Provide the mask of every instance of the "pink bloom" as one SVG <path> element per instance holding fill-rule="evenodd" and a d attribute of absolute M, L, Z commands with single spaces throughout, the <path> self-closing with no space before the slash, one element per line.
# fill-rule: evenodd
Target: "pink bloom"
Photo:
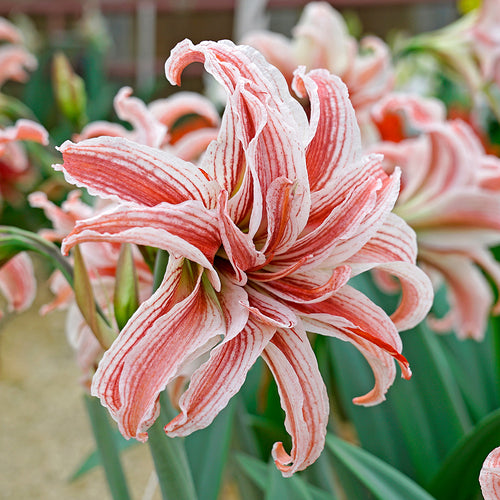
<path fill-rule="evenodd" d="M 16 192 L 15 183 L 27 175 L 30 165 L 26 154 L 22 146 L 18 141 L 32 141 L 44 144 L 48 144 L 48 134 L 44 127 L 30 120 L 23 119 L 19 119 L 15 124 L 0 131 L 0 193 L 3 197 L 12 198 Z"/>
<path fill-rule="evenodd" d="M 325 70 L 297 71 L 293 83 L 296 93 L 311 100 L 310 119 L 291 95 L 283 75 L 251 47 L 235 46 L 229 41 L 194 44 L 186 40 L 174 48 L 165 68 L 168 79 L 179 84 L 181 72 L 191 62 L 200 61 L 225 89 L 228 98 L 217 140 L 211 143 L 197 165 L 164 151 L 119 138 L 100 137 L 75 144 L 68 141 L 61 146 L 64 164 L 57 166 L 69 182 L 88 188 L 90 192 L 119 202 L 116 208 L 79 223 L 63 243 L 64 253 L 80 242 L 129 242 L 165 249 L 170 256 L 166 273 L 158 290 L 140 306 L 100 362 L 91 390 L 111 412 L 124 436 L 144 440 L 159 411 L 158 396 L 196 357 L 210 355 L 194 373 L 179 403 L 182 412 L 164 428 L 169 436 L 185 435 L 207 426 L 240 388 L 250 368 L 261 355 L 275 376 L 286 415 L 285 425 L 294 442 L 289 455 L 280 443 L 275 444 L 272 456 L 285 477 L 312 464 L 323 448 L 329 412 L 327 394 L 305 330 L 346 340 L 358 347 L 375 371 L 375 387 L 355 401 L 369 406 L 382 401 L 396 374 L 395 360 L 400 364 L 404 377 L 411 376 L 397 328 L 409 328 L 424 317 L 432 301 L 431 285 L 423 272 L 415 266 L 416 248 L 413 232 L 401 219 L 390 213 L 399 191 L 399 171 L 387 176 L 381 168 L 381 156 L 362 156 L 359 131 L 345 85 Z M 353 274 L 374 268 L 381 268 L 397 276 L 404 286 L 403 300 L 391 317 L 346 282 Z"/>
<path fill-rule="evenodd" d="M 500 496 L 500 447 L 497 447 L 489 453 L 482 466 L 479 478 L 482 494 L 485 500 L 497 500 Z"/>
<path fill-rule="evenodd" d="M 293 72 L 297 66 L 304 65 L 308 69 L 325 68 L 342 79 L 349 89 L 349 94 L 362 130 L 369 119 L 369 112 L 373 104 L 393 88 L 394 77 L 389 49 L 381 39 L 373 36 L 367 36 L 358 43 L 355 38 L 349 35 L 347 27 L 341 15 L 326 2 L 312 2 L 306 5 L 298 25 L 294 28 L 292 41 L 280 35 L 269 32 L 256 32 L 245 37 L 244 43 L 253 46 L 263 53 L 269 62 L 279 68 L 291 84 Z"/>
<path fill-rule="evenodd" d="M 485 272 L 496 284 L 500 286 L 500 266 L 488 252 L 488 247 L 500 243 L 500 159 L 486 154 L 481 144 L 470 127 L 460 120 L 444 121 L 444 107 L 439 102 L 402 94 L 388 97 L 374 109 L 374 120 L 379 126 L 384 141 L 372 147 L 371 151 L 384 154 L 384 168 L 391 173 L 397 164 L 402 170 L 402 185 L 395 211 L 416 231 L 418 246 L 418 264 L 429 273 L 437 285 L 444 280 L 448 287 L 450 313 L 442 320 L 432 322 L 435 328 L 447 330 L 453 327 L 459 337 L 483 338 L 494 295 L 481 271 Z M 500 310 L 498 302 L 492 309 L 497 314 Z"/>
<path fill-rule="evenodd" d="M 9 311 L 23 312 L 30 307 L 35 297 L 36 291 L 36 281 L 31 260 L 27 254 L 23 252 L 12 258 L 0 268 L 0 290 L 7 300 L 8 308 Z M 0 317 L 4 314 L 0 310 Z"/>

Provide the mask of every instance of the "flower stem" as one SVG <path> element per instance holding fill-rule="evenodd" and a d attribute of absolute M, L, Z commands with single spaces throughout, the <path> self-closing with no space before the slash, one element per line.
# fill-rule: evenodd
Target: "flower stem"
<path fill-rule="evenodd" d="M 160 397 L 161 414 L 155 423 L 148 431 L 148 441 L 150 448 L 159 482 L 163 500 L 196 500 L 197 497 L 184 445 L 184 443 L 181 438 L 171 438 L 166 435 L 163 428 L 176 414 L 165 392 Z"/>
<path fill-rule="evenodd" d="M 110 489 L 113 500 L 127 500 L 131 499 L 128 489 L 124 472 L 121 463 L 112 428 L 107 411 L 100 403 L 98 399 L 89 395 L 85 395 L 84 399 L 91 424 L 98 451 L 105 473 L 108 485 Z"/>

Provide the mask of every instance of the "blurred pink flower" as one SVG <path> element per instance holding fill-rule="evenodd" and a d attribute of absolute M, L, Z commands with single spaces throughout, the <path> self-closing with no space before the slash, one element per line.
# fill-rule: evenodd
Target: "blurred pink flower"
<path fill-rule="evenodd" d="M 251 33 L 244 38 L 243 43 L 253 46 L 263 53 L 267 60 L 281 70 L 290 85 L 293 78 L 293 72 L 297 66 L 304 65 L 307 69 L 324 68 L 341 78 L 348 87 L 349 95 L 362 131 L 369 120 L 369 112 L 373 104 L 393 89 L 394 77 L 390 52 L 386 44 L 379 38 L 372 36 L 365 37 L 359 42 L 348 33 L 348 29 L 340 13 L 326 2 L 312 2 L 307 4 L 290 40 L 279 34 L 264 31 Z"/>
<path fill-rule="evenodd" d="M 28 173 L 30 165 L 27 155 L 19 141 L 33 141 L 44 145 L 48 144 L 48 134 L 43 126 L 30 120 L 23 119 L 19 119 L 15 124 L 4 129 L 0 129 L 0 195 L 5 198 L 14 200 L 18 193 L 17 183 L 23 179 Z"/>
<path fill-rule="evenodd" d="M 131 97 L 132 89 L 128 87 L 122 87 L 114 99 L 114 106 L 117 116 L 122 120 L 129 122 L 133 128 L 129 130 L 119 124 L 105 121 L 97 121 L 89 124 L 73 139 L 78 142 L 85 139 L 102 136 L 121 137 L 152 147 L 168 150 L 185 160 L 192 161 L 196 160 L 212 140 L 217 137 L 220 118 L 212 103 L 202 96 L 192 92 L 180 92 L 170 97 L 154 101 L 148 105 L 136 97 Z"/>
<path fill-rule="evenodd" d="M 310 119 L 289 92 L 284 76 L 251 47 L 236 46 L 230 42 L 203 42 L 195 46 L 187 39 L 175 47 L 165 66 L 168 79 L 178 85 L 183 68 L 192 62 L 201 62 L 224 88 L 228 98 L 217 140 L 213 141 L 196 166 L 170 153 L 121 138 L 100 137 L 74 144 L 68 141 L 60 147 L 65 162 L 55 168 L 63 171 L 68 182 L 89 188 L 90 192 L 119 202 L 118 206 L 91 219 L 77 222 L 75 229 L 63 242 L 63 252 L 82 242 L 128 242 L 165 249 L 170 255 L 167 269 L 159 289 L 139 307 L 100 362 L 91 390 L 111 412 L 124 436 L 144 440 L 159 411 L 158 395 L 186 366 L 201 355 L 211 355 L 193 374 L 179 404 L 181 413 L 164 428 L 170 436 L 185 435 L 207 426 L 240 388 L 250 368 L 261 355 L 275 376 L 286 415 L 285 424 L 293 443 L 290 454 L 277 442 L 272 451 L 278 468 L 287 477 L 313 463 L 323 449 L 329 410 L 328 396 L 305 330 L 338 338 L 354 344 L 368 360 L 375 374 L 375 387 L 354 401 L 368 406 L 382 401 L 396 374 L 395 359 L 400 365 L 404 377 L 411 376 L 397 329 L 409 328 L 424 318 L 432 301 L 432 288 L 425 274 L 414 265 L 416 254 L 414 234 L 402 220 L 390 212 L 399 191 L 399 171 L 387 176 L 382 169 L 380 155 L 362 156 L 358 125 L 344 84 L 325 70 L 297 71 L 293 83 L 296 93 L 311 100 Z M 402 302 L 391 317 L 346 282 L 353 274 L 374 268 L 384 269 L 401 279 L 404 291 Z"/>
<path fill-rule="evenodd" d="M 493 81 L 500 86 L 500 4 L 499 0 L 482 0 L 481 4 L 477 12 L 474 12 L 475 19 L 472 27 L 468 33 L 473 47 L 474 52 L 479 62 L 483 78 L 488 82 Z"/>
<path fill-rule="evenodd" d="M 21 32 L 11 23 L 4 18 L 0 18 L 0 41 L 4 42 L 0 47 L 0 87 L 8 80 L 13 80 L 23 82 L 28 79 L 28 71 L 32 71 L 37 68 L 37 59 L 22 45 L 23 39 Z"/>
<path fill-rule="evenodd" d="M 500 496 L 500 446 L 491 451 L 485 460 L 481 469 L 479 479 L 481 490 L 484 500 L 497 500 Z"/>
<path fill-rule="evenodd" d="M 35 297 L 36 291 L 36 281 L 31 260 L 27 254 L 23 252 L 12 258 L 0 268 L 0 290 L 7 301 L 8 311 L 22 312 L 30 307 Z M 0 310 L 0 318 L 4 315 Z"/>
<path fill-rule="evenodd" d="M 482 271 L 500 288 L 500 266 L 489 253 L 488 247 L 500 243 L 500 159 L 485 153 L 483 147 L 471 128 L 460 120 L 445 121 L 445 110 L 441 102 L 403 94 L 395 94 L 383 100 L 374 110 L 374 122 L 378 124 L 383 141 L 373 146 L 370 151 L 384 154 L 384 167 L 389 174 L 397 165 L 402 171 L 401 191 L 394 210 L 416 231 L 418 246 L 418 263 L 431 277 L 437 285 L 444 280 L 447 286 L 450 312 L 444 319 L 432 321 L 433 327 L 440 330 L 454 329 L 460 338 L 471 337 L 479 340 L 483 337 L 493 302 L 493 295 L 487 280 Z M 500 313 L 500 302 L 493 306 L 493 313 Z"/>

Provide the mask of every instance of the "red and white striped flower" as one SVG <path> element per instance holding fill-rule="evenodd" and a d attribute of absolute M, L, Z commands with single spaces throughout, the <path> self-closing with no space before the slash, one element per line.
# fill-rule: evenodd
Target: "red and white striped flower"
<path fill-rule="evenodd" d="M 329 411 L 327 394 L 306 331 L 339 338 L 355 345 L 372 365 L 376 384 L 369 393 L 356 399 L 358 404 L 371 405 L 382 401 L 396 374 L 395 360 L 400 364 L 404 377 L 411 375 L 398 332 L 421 321 L 432 302 L 432 288 L 425 274 L 415 266 L 416 250 L 414 233 L 401 219 L 390 213 L 399 192 L 399 172 L 388 175 L 382 170 L 380 155 L 362 156 L 360 134 L 345 84 L 325 70 L 297 71 L 293 83 L 296 93 L 311 100 L 310 117 L 291 95 L 283 75 L 252 47 L 236 46 L 230 42 L 203 42 L 195 46 L 187 39 L 175 47 L 166 64 L 167 78 L 178 85 L 183 68 L 194 61 L 201 62 L 227 92 L 227 103 L 218 135 L 196 165 L 167 152 L 120 138 L 102 137 L 61 145 L 64 164 L 57 166 L 71 183 L 87 187 L 90 192 L 119 202 L 117 208 L 80 222 L 62 244 L 64 253 L 80 242 L 129 242 L 165 249 L 170 256 L 164 279 L 156 292 L 138 308 L 100 362 L 91 390 L 111 412 L 124 436 L 144 440 L 159 411 L 158 394 L 196 357 L 209 354 L 208 359 L 196 370 L 179 402 L 181 413 L 164 428 L 170 436 L 185 435 L 207 426 L 240 388 L 250 368 L 261 355 L 275 376 L 286 415 L 285 425 L 293 440 L 292 451 L 287 453 L 280 442 L 274 445 L 273 457 L 285 477 L 312 464 L 323 448 Z M 398 276 L 405 291 L 400 305 L 391 317 L 347 282 L 353 274 L 378 267 Z"/>

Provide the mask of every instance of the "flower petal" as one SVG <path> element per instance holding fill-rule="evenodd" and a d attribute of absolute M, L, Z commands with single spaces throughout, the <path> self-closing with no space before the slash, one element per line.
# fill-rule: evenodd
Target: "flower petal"
<path fill-rule="evenodd" d="M 137 142 L 156 148 L 160 146 L 165 139 L 167 132 L 167 127 L 158 121 L 146 106 L 142 100 L 132 96 L 133 90 L 129 87 L 122 87 L 114 98 L 114 107 L 118 117 L 122 120 L 129 122 L 133 127 L 133 133 L 130 138 Z"/>
<path fill-rule="evenodd" d="M 479 480 L 482 494 L 485 500 L 495 500 L 500 498 L 500 447 L 497 447 L 490 452 L 483 463 L 479 477 Z"/>
<path fill-rule="evenodd" d="M 162 202 L 179 203 L 188 200 L 200 200 L 209 208 L 215 205 L 217 190 L 215 184 L 208 181 L 206 177 L 197 167 L 166 152 L 116 137 L 101 137 L 86 140 L 76 144 L 66 141 L 59 149 L 63 154 L 64 164 L 53 166 L 57 170 L 62 170 L 68 182 L 81 187 L 86 187 L 91 194 L 120 201 L 127 201 L 152 206 Z"/>
<path fill-rule="evenodd" d="M 165 432 L 172 437 L 177 436 L 185 436 L 196 430 L 207 427 L 235 394 L 239 391 L 248 372 L 262 352 L 275 332 L 275 327 L 263 324 L 259 320 L 249 319 L 243 331 L 229 341 L 224 341 L 211 351 L 210 359 L 199 368 L 193 375 L 190 381 L 189 387 L 180 399 L 179 404 L 181 413 L 165 426 Z"/>
<path fill-rule="evenodd" d="M 352 162 L 358 161 L 361 156 L 361 136 L 347 88 L 343 82 L 337 77 L 324 70 L 314 70 L 306 74 L 303 67 L 296 71 L 294 78 L 294 87 L 297 94 L 302 97 L 309 96 L 311 108 L 311 127 L 315 134 L 307 148 L 307 167 L 311 191 L 316 191 L 330 185 L 335 173 L 339 173 L 350 167 Z"/>
<path fill-rule="evenodd" d="M 454 320 L 454 328 L 458 338 L 473 338 L 480 341 L 484 336 L 490 309 L 493 301 L 492 293 L 486 279 L 467 255 L 441 253 L 422 249 L 419 253 L 419 261 L 437 271 L 444 277 L 448 285 L 448 300 L 450 304 L 451 313 Z"/>
<path fill-rule="evenodd" d="M 64 240 L 61 249 L 64 255 L 77 244 L 84 242 L 107 242 L 122 243 L 127 242 L 164 249 L 174 256 L 186 258 L 201 265 L 210 271 L 211 280 L 218 289 L 220 284 L 217 274 L 213 268 L 215 254 L 219 248 L 221 242 L 217 223 L 214 213 L 205 208 L 200 201 L 187 201 L 176 205 L 161 203 L 153 207 L 143 207 L 135 205 L 121 205 L 110 210 L 88 219 L 77 221 L 73 230 Z"/>
<path fill-rule="evenodd" d="M 399 363 L 405 378 L 410 378 L 411 374 L 407 361 L 401 354 L 401 340 L 393 323 L 384 311 L 360 292 L 346 284 L 332 296 L 322 302 L 311 304 L 296 304 L 294 308 L 308 331 L 339 338 L 356 346 L 370 364 L 375 376 L 375 386 L 370 392 L 363 396 L 354 399 L 354 403 L 369 406 L 379 403 L 385 399 L 385 394 L 393 382 L 396 374 L 394 359 Z"/>
<path fill-rule="evenodd" d="M 431 281 L 424 272 L 414 265 L 416 259 L 417 249 L 414 231 L 397 215 L 391 213 L 377 233 L 368 242 L 363 248 L 348 260 L 349 265 L 356 263 L 358 272 L 362 270 L 375 269 L 386 272 L 399 279 L 402 287 L 402 299 L 398 307 L 391 317 L 398 330 L 405 330 L 414 326 L 424 319 L 433 303 L 433 289 Z"/>
<path fill-rule="evenodd" d="M 263 352 L 263 357 L 273 374 L 278 386 L 282 406 L 286 413 L 285 426 L 292 439 L 292 449 L 289 454 L 285 451 L 282 442 L 274 443 L 272 455 L 278 468 L 282 473 L 284 477 L 289 477 L 297 471 L 302 470 L 315 461 L 323 450 L 329 411 L 328 396 L 316 360 L 305 331 L 298 324 L 295 328 L 287 330 L 278 329 L 273 337 Z"/>
<path fill-rule="evenodd" d="M 9 311 L 13 311 L 22 312 L 31 306 L 36 294 L 36 280 L 31 259 L 26 253 L 22 252 L 12 258 L 0 268 L 0 289 L 2 293 L 7 300 Z"/>

